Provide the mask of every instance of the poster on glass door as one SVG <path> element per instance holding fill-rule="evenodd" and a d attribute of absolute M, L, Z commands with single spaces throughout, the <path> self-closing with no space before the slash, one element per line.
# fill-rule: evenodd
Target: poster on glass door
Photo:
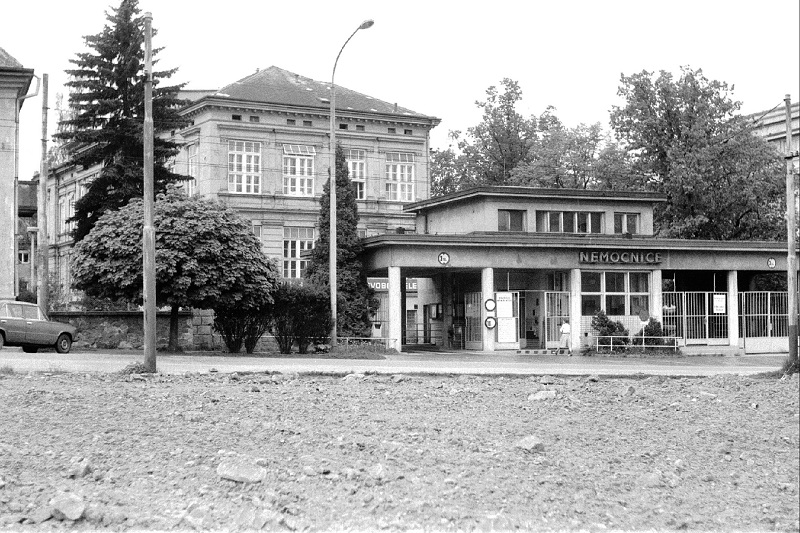
<path fill-rule="evenodd" d="M 516 330 L 516 321 L 514 315 L 513 296 L 513 292 L 495 292 L 497 323 L 497 342 L 502 343 L 512 343 L 517 341 Z"/>

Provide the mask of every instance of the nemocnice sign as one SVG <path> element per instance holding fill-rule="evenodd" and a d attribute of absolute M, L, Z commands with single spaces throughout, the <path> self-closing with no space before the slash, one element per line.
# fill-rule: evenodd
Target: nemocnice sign
<path fill-rule="evenodd" d="M 579 251 L 579 262 L 584 263 L 623 264 L 657 264 L 662 262 L 662 253 L 651 251 L 629 251 Z"/>

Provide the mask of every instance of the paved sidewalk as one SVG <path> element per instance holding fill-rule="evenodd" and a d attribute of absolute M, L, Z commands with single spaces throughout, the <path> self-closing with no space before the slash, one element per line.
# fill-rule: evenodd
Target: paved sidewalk
<path fill-rule="evenodd" d="M 382 374 L 410 374 L 541 375 L 584 375 L 629 376 L 653 375 L 676 376 L 709 376 L 719 374 L 753 375 L 778 370 L 785 359 L 786 355 L 739 356 L 613 357 L 543 356 L 474 352 L 460 353 L 406 353 L 391 355 L 381 360 L 361 360 L 303 357 L 239 356 L 199 353 L 190 353 L 179 355 L 157 354 L 157 370 L 166 374 L 180 374 L 188 372 L 261 372 L 343 374 L 350 373 L 376 372 Z M 78 352 L 63 355 L 52 352 L 25 354 L 20 349 L 6 348 L 0 350 L 0 368 L 8 366 L 18 372 L 46 372 L 51 371 L 80 372 L 113 372 L 121 370 L 130 363 L 143 361 L 143 353 L 138 351 Z"/>

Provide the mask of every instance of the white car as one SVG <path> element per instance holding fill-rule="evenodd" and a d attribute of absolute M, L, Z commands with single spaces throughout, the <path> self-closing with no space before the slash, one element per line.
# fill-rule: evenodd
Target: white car
<path fill-rule="evenodd" d="M 49 320 L 44 312 L 35 304 L 10 300 L 0 300 L 0 350 L 4 345 L 21 347 L 25 353 L 32 353 L 43 347 L 54 347 L 58 353 L 68 353 L 76 334 L 76 328 L 69 324 Z"/>

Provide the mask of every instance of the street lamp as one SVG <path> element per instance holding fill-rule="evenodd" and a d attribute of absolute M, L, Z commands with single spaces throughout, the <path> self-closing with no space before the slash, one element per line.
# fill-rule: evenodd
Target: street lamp
<path fill-rule="evenodd" d="M 346 45 L 359 30 L 367 29 L 374 25 L 374 21 L 370 19 L 361 23 L 345 42 L 337 55 L 333 68 L 331 78 L 330 113 L 330 174 L 329 189 L 330 211 L 329 217 L 330 221 L 329 230 L 329 276 L 331 307 L 331 328 L 330 341 L 332 347 L 337 345 L 337 228 L 336 181 L 336 169 L 335 154 L 336 148 L 335 131 L 335 90 L 334 77 L 339 58 Z"/>

